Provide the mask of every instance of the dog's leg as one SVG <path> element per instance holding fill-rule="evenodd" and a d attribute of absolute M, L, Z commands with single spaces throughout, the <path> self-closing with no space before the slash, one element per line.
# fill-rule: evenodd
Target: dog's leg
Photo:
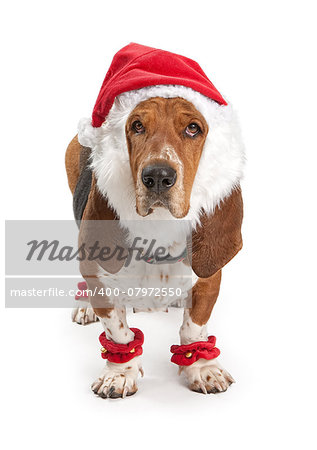
<path fill-rule="evenodd" d="M 137 386 L 136 382 L 139 371 L 143 375 L 141 364 L 140 356 L 137 356 L 124 364 L 107 362 L 105 367 L 100 376 L 92 385 L 93 392 L 103 398 L 109 397 L 114 398 L 129 396 L 134 394 L 137 390 Z M 127 325 L 125 308 L 95 308 L 94 310 L 104 328 L 107 338 L 119 344 L 127 344 L 134 339 L 134 334 Z"/>
<path fill-rule="evenodd" d="M 207 323 L 211 314 L 214 305 L 218 297 L 221 279 L 221 270 L 208 279 L 199 279 L 192 290 L 192 307 L 184 310 L 184 316 L 183 323 L 180 329 L 180 336 L 181 344 L 184 345 L 199 341 L 207 341 L 208 336 L 207 327 Z M 191 390 L 204 393 L 216 393 L 225 391 L 234 381 L 230 374 L 224 369 L 220 365 L 217 359 L 208 360 L 204 359 L 200 359 L 188 366 L 181 366 L 179 371 L 184 373 L 186 377 Z"/>
<path fill-rule="evenodd" d="M 87 306 L 78 307 L 73 309 L 72 312 L 72 321 L 78 323 L 76 324 L 85 325 L 99 321 L 98 320 L 98 318 L 95 313 L 93 309 L 87 303 Z"/>
<path fill-rule="evenodd" d="M 126 311 L 125 307 L 115 306 L 108 298 L 103 295 L 104 284 L 103 279 L 95 275 L 100 270 L 95 261 L 81 261 L 80 268 L 83 277 L 84 277 L 88 287 L 90 304 L 92 305 L 94 312 L 102 324 L 107 338 L 117 344 L 127 344 L 133 341 L 135 336 L 133 332 L 128 326 L 126 318 Z M 139 372 L 143 375 L 140 356 L 136 356 L 125 363 L 115 363 L 107 361 L 104 369 L 97 380 L 95 380 L 91 387 L 94 393 L 103 398 L 109 397 L 116 398 L 133 395 L 137 390 L 137 384 L 136 382 Z"/>
<path fill-rule="evenodd" d="M 98 321 L 98 319 L 92 307 L 90 306 L 88 293 L 86 292 L 87 286 L 86 282 L 81 282 L 77 284 L 78 288 L 77 293 L 75 299 L 81 303 L 80 305 L 72 310 L 72 321 L 78 323 L 76 324 L 85 325 Z"/>

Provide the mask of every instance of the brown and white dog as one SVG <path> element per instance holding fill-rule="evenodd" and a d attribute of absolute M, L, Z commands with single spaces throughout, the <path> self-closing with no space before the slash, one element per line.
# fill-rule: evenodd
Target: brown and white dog
<path fill-rule="evenodd" d="M 188 87 L 179 85 L 156 85 L 121 93 L 116 98 L 104 123 L 98 128 L 92 127 L 89 119 L 80 122 L 78 135 L 69 144 L 66 154 L 66 165 L 69 185 L 74 197 L 75 218 L 80 222 L 79 240 L 87 238 L 87 227 L 83 224 L 93 220 L 116 220 L 131 242 L 137 235 L 155 240 L 156 244 L 167 249 L 170 255 L 177 257 L 188 247 L 188 235 L 191 234 L 190 258 L 184 258 L 175 264 L 149 264 L 143 259 L 126 267 L 122 262 L 111 264 L 83 263 L 80 269 L 91 291 L 97 286 L 117 287 L 126 292 L 127 279 L 138 280 L 138 286 L 148 288 L 154 278 L 160 287 L 168 288 L 182 285 L 182 299 L 190 292 L 192 301 L 191 306 L 184 309 L 184 319 L 180 331 L 180 344 L 185 345 L 208 340 L 207 324 L 219 293 L 222 267 L 232 259 L 242 247 L 241 228 L 243 209 L 240 184 L 244 163 L 244 150 L 235 113 L 230 105 L 223 106 Z M 127 323 L 125 295 L 121 294 L 122 304 L 117 304 L 109 291 L 108 300 L 114 304 L 93 304 L 93 308 L 77 308 L 73 314 L 73 321 L 84 324 L 95 321 L 99 318 L 108 340 L 118 344 L 127 344 L 135 338 Z M 93 391 L 101 397 L 123 397 L 136 393 L 138 372 L 142 372 L 140 355 L 123 364 L 108 361 L 101 375 L 92 385 Z M 231 375 L 221 367 L 216 358 L 210 360 L 201 358 L 192 364 L 181 367 L 191 390 L 206 393 L 224 392 L 233 381 Z M 165 308 L 172 302 L 162 296 L 160 305 Z M 111 248 L 114 242 L 107 242 Z"/>

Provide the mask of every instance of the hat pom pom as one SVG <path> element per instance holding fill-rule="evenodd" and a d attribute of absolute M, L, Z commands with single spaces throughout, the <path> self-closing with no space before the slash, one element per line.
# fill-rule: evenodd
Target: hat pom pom
<path fill-rule="evenodd" d="M 92 148 L 102 139 L 103 133 L 102 127 L 94 127 L 92 126 L 92 122 L 90 118 L 84 118 L 79 121 L 78 126 L 78 140 L 80 144 L 86 147 Z"/>

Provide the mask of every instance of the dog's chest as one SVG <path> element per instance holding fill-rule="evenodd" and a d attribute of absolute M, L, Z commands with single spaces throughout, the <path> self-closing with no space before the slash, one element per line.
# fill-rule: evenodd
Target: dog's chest
<path fill-rule="evenodd" d="M 116 274 L 107 274 L 100 268 L 98 276 L 106 291 L 107 296 L 113 304 L 132 306 L 139 309 L 164 308 L 172 304 L 183 306 L 188 305 L 188 296 L 198 278 L 184 258 L 177 259 L 178 255 L 182 255 L 186 248 L 188 232 L 190 226 L 186 221 L 177 223 L 173 221 L 154 221 L 149 222 L 137 221 L 124 224 L 129 231 L 128 241 L 130 246 L 138 239 L 138 243 L 147 242 L 152 253 L 160 247 L 164 249 L 166 253 L 174 257 L 174 261 L 162 264 L 146 262 L 147 258 L 141 259 L 135 256 Z"/>
<path fill-rule="evenodd" d="M 190 291 L 196 282 L 197 277 L 189 266 L 182 262 L 170 264 L 150 264 L 142 260 L 140 261 L 132 261 L 128 267 L 124 267 L 116 274 L 109 274 L 100 269 L 98 277 L 104 287 L 106 296 L 116 305 L 124 305 L 142 309 L 167 307 L 169 305 L 185 306 Z"/>

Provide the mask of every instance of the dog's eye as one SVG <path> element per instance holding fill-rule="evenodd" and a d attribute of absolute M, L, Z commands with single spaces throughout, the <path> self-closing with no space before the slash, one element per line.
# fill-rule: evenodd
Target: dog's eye
<path fill-rule="evenodd" d="M 187 127 L 185 131 L 185 132 L 188 136 L 193 137 L 197 135 L 197 134 L 201 132 L 201 130 L 199 126 L 195 123 L 190 123 Z"/>
<path fill-rule="evenodd" d="M 143 125 L 140 121 L 134 121 L 132 124 L 132 129 L 138 134 L 142 133 L 146 130 L 145 129 Z"/>

